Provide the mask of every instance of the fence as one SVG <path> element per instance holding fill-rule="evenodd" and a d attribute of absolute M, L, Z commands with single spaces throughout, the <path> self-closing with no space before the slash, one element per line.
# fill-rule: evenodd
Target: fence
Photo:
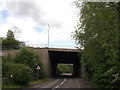
<path fill-rule="evenodd" d="M 30 44 L 28 45 L 8 45 L 2 46 L 1 44 L 0 50 L 7 50 L 14 49 L 18 49 L 24 46 L 38 48 L 60 48 L 73 49 L 77 48 L 77 46 L 72 46 L 68 45 L 70 46 L 64 45 L 49 45 L 49 46 L 46 44 Z"/>
<path fill-rule="evenodd" d="M 46 44 L 31 44 L 26 46 L 30 47 L 43 48 L 61 48 L 74 49 L 78 47 L 75 45 L 74 46 L 68 45 L 49 45 L 49 46 Z"/>

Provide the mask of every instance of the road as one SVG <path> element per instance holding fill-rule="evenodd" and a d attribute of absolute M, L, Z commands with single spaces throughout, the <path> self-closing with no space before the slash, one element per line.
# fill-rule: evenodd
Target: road
<path fill-rule="evenodd" d="M 34 88 L 39 89 L 42 88 L 40 89 L 45 88 L 50 88 L 48 89 L 53 90 L 61 88 L 91 88 L 91 86 L 87 83 L 81 79 L 79 78 L 77 78 L 65 76 L 65 77 L 54 78 L 53 80 L 49 81 L 39 85 L 35 85 L 35 86 L 29 88 L 33 88 L 36 89 Z"/>

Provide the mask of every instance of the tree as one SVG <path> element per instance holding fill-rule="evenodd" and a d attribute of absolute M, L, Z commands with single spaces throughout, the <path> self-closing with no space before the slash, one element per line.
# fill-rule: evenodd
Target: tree
<path fill-rule="evenodd" d="M 3 39 L 2 42 L 2 49 L 18 49 L 20 46 L 20 42 L 14 38 L 14 34 L 13 31 L 9 30 L 8 30 L 7 34 L 7 38 Z"/>
<path fill-rule="evenodd" d="M 14 38 L 14 34 L 13 31 L 9 30 L 8 30 L 7 34 L 7 38 L 11 39 L 12 38 L 13 39 Z"/>
<path fill-rule="evenodd" d="M 0 38 L 0 51 L 2 48 L 2 44 L 3 38 Z"/>
<path fill-rule="evenodd" d="M 18 49 L 20 46 L 20 42 L 19 41 L 14 39 L 15 38 L 7 38 L 3 40 L 2 43 L 2 49 Z"/>
<path fill-rule="evenodd" d="M 21 28 L 20 30 L 17 26 L 14 26 L 10 29 L 13 31 L 15 38 L 19 38 L 20 35 L 22 31 L 21 32 Z"/>
<path fill-rule="evenodd" d="M 82 45 L 83 48 L 84 46 L 84 51 L 82 57 L 82 62 L 85 66 L 87 71 L 90 72 L 91 76 L 92 77 L 94 82 L 96 83 L 97 87 L 110 88 L 120 88 L 119 83 L 120 85 L 120 58 L 119 43 L 120 37 L 119 28 L 118 28 L 120 24 L 118 20 L 120 15 L 119 12 L 119 10 L 114 7 L 118 7 L 118 3 L 120 2 L 112 3 L 112 5 L 108 2 L 85 2 L 80 5 L 79 0 L 76 4 L 78 8 L 82 8 L 81 11 L 77 29 L 76 30 L 73 36 L 77 43 L 77 44 Z"/>
<path fill-rule="evenodd" d="M 44 71 L 42 62 L 40 60 L 39 56 L 32 50 L 26 47 L 22 47 L 24 48 L 21 48 L 19 54 L 18 52 L 15 58 L 15 61 L 16 63 L 25 64 L 29 66 L 33 71 L 33 73 L 35 76 L 36 78 L 37 72 L 37 68 L 36 70 L 37 66 L 40 66 L 41 70 L 40 68 L 39 74 L 39 78 L 43 78 L 44 76 Z"/>

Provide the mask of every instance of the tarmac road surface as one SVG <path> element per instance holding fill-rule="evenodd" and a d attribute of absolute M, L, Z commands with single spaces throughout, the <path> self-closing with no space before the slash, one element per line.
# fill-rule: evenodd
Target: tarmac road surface
<path fill-rule="evenodd" d="M 46 90 L 44 89 L 55 90 L 56 88 L 56 90 L 60 88 L 67 88 L 65 89 L 69 88 L 67 89 L 74 88 L 78 89 L 81 88 L 91 88 L 91 87 L 88 83 L 84 81 L 80 78 L 70 77 L 72 76 L 68 76 L 64 75 L 66 76 L 63 75 L 62 77 L 58 77 L 53 79 L 53 80 L 46 82 L 42 84 L 36 85 L 29 88 L 27 90 L 31 88 L 31 89 L 34 88 L 32 89 L 43 90 L 41 89 Z"/>

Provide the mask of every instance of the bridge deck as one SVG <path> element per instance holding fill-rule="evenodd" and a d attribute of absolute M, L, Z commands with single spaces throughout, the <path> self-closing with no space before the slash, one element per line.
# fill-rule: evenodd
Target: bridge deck
<path fill-rule="evenodd" d="M 70 52 L 82 52 L 82 50 L 76 49 L 71 49 L 59 48 L 33 48 L 36 49 L 45 49 L 49 51 L 57 51 Z"/>

